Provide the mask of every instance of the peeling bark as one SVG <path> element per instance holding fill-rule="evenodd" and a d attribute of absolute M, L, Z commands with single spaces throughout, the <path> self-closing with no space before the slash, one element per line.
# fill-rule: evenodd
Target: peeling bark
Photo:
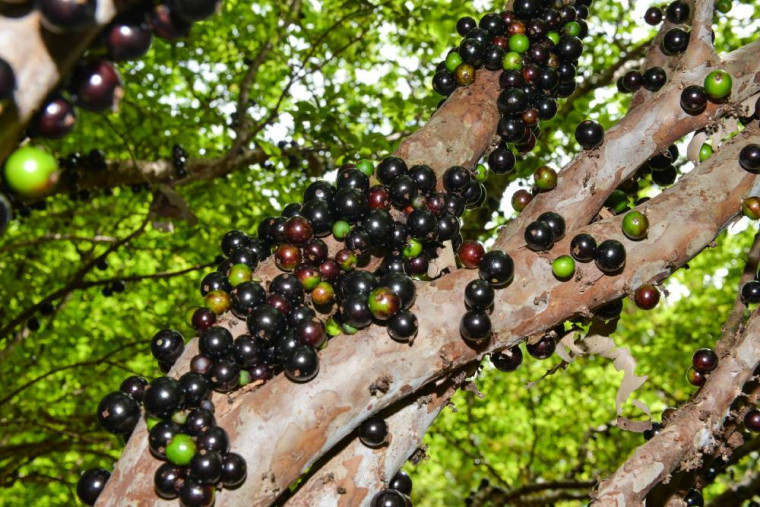
<path fill-rule="evenodd" d="M 464 310 L 460 291 L 476 274 L 464 269 L 421 287 L 413 311 L 419 315 L 448 315 L 447 319 L 420 319 L 420 333 L 411 353 L 408 346 L 388 340 L 384 329 L 376 326 L 354 336 L 335 338 L 321 356 L 321 371 L 315 380 L 301 386 L 279 376 L 256 391 L 214 396 L 218 407 L 217 421 L 226 429 L 249 464 L 249 478 L 239 490 L 224 492 L 225 505 L 264 505 L 270 503 L 309 466 L 350 433 L 362 420 L 423 387 L 429 382 L 499 347 L 511 346 L 574 315 L 584 314 L 641 284 L 661 280 L 698 253 L 738 214 L 742 198 L 760 190 L 760 179 L 742 170 L 735 161 L 739 151 L 746 143 L 760 140 L 757 130 L 754 126 L 724 145 L 720 151 L 670 189 L 641 207 L 652 223 L 648 239 L 636 243 L 625 239 L 620 231 L 622 217 L 614 217 L 581 229 L 597 238 L 617 238 L 628 248 L 627 266 L 619 276 L 604 276 L 592 265 L 580 265 L 578 281 L 562 283 L 552 277 L 549 258 L 521 248 L 512 252 L 517 272 L 511 287 L 500 291 L 493 318 L 495 339 L 483 350 L 472 350 L 458 335 L 458 321 Z M 145 458 L 147 451 L 142 423 L 138 427 L 103 494 L 101 505 L 117 497 L 121 505 L 134 505 L 154 499 L 150 486 L 136 477 L 149 477 L 156 464 Z M 372 397 L 367 387 L 380 376 L 395 379 L 383 397 Z M 570 238 L 565 238 L 554 247 L 552 256 L 568 250 Z M 292 410 L 295 399 L 299 410 Z"/>
<path fill-rule="evenodd" d="M 607 480 L 601 483 L 599 491 L 594 496 L 594 505 L 629 506 L 642 505 L 647 494 L 654 486 L 663 481 L 689 456 L 693 456 L 715 444 L 714 434 L 721 429 L 732 403 L 741 392 L 744 384 L 752 378 L 756 367 L 760 364 L 760 318 L 756 311 L 750 319 L 745 330 L 740 334 L 735 347 L 728 353 L 720 357 L 718 368 L 712 372 L 696 397 L 691 402 L 679 409 L 677 414 L 659 434 L 637 449 L 631 457 Z"/>

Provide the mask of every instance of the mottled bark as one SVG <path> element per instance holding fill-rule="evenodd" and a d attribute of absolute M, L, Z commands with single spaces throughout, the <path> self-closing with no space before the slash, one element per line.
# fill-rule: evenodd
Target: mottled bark
<path fill-rule="evenodd" d="M 642 505 L 648 492 L 657 484 L 668 479 L 673 471 L 687 458 L 699 456 L 700 451 L 708 449 L 716 443 L 714 435 L 720 431 L 734 401 L 741 392 L 744 385 L 753 377 L 755 368 L 760 364 L 760 320 L 756 311 L 739 335 L 734 348 L 720 357 L 717 369 L 711 373 L 697 396 L 690 402 L 678 410 L 677 414 L 659 434 L 637 449 L 631 457 L 607 480 L 601 483 L 599 491 L 593 495 L 595 505 L 626 506 Z M 732 339 L 734 335 L 730 334 L 724 339 Z"/>

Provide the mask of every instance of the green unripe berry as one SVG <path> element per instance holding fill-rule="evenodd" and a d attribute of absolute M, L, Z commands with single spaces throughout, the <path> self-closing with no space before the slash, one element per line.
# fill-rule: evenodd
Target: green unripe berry
<path fill-rule="evenodd" d="M 742 211 L 745 216 L 753 220 L 757 220 L 760 219 L 760 197 L 752 196 L 745 199 L 742 204 Z"/>
<path fill-rule="evenodd" d="M 187 419 L 187 411 L 183 410 L 178 410 L 171 415 L 171 421 L 179 425 L 182 425 L 186 423 Z"/>
<path fill-rule="evenodd" d="M 339 220 L 333 224 L 332 232 L 334 237 L 338 240 L 344 240 L 349 233 L 351 228 L 349 223 L 345 221 Z"/>
<path fill-rule="evenodd" d="M 367 159 L 362 159 L 356 164 L 356 168 L 370 178 L 374 172 L 374 165 L 372 161 Z"/>
<path fill-rule="evenodd" d="M 620 190 L 614 190 L 610 195 L 606 201 L 604 205 L 610 209 L 617 214 L 625 210 L 629 203 L 629 197 L 624 191 Z"/>
<path fill-rule="evenodd" d="M 325 330 L 327 334 L 331 337 L 337 336 L 341 334 L 342 330 L 340 325 L 332 315 L 325 323 Z"/>
<path fill-rule="evenodd" d="M 534 183 L 537 188 L 542 191 L 546 191 L 551 190 L 557 186 L 557 174 L 555 170 L 547 166 L 543 166 L 538 168 L 534 174 Z"/>
<path fill-rule="evenodd" d="M 547 37 L 554 45 L 558 44 L 559 40 L 560 40 L 560 36 L 557 32 L 553 31 L 551 31 L 547 33 Z"/>
<path fill-rule="evenodd" d="M 529 49 L 530 45 L 530 40 L 526 35 L 522 34 L 513 34 L 509 39 L 508 44 L 510 51 L 517 53 L 523 53 Z"/>
<path fill-rule="evenodd" d="M 174 436 L 166 447 L 166 457 L 168 461 L 175 465 L 182 466 L 188 465 L 196 452 L 196 445 L 193 439 L 188 435 L 180 433 Z"/>
<path fill-rule="evenodd" d="M 348 324 L 344 323 L 342 323 L 342 332 L 348 335 L 354 335 L 358 333 L 358 329 Z"/>
<path fill-rule="evenodd" d="M 566 280 L 572 277 L 575 271 L 575 261 L 570 255 L 563 255 L 553 260 L 552 267 L 553 273 L 559 280 Z"/>
<path fill-rule="evenodd" d="M 214 314 L 219 315 L 229 310 L 231 303 L 231 299 L 228 293 L 222 290 L 216 290 L 208 293 L 204 298 L 205 307 L 212 311 Z"/>
<path fill-rule="evenodd" d="M 248 265 L 242 264 L 236 264 L 231 267 L 228 275 L 228 279 L 231 285 L 234 287 L 244 282 L 252 281 L 252 275 L 253 271 Z"/>
<path fill-rule="evenodd" d="M 505 54 L 503 61 L 503 66 L 504 70 L 520 70 L 523 64 L 522 57 L 519 53 L 510 51 Z"/>
<path fill-rule="evenodd" d="M 647 218 L 643 213 L 634 210 L 627 213 L 624 217 L 622 225 L 623 232 L 629 239 L 636 240 L 643 239 L 648 234 L 649 223 Z"/>
<path fill-rule="evenodd" d="M 251 375 L 249 371 L 247 370 L 240 370 L 239 387 L 243 387 L 247 385 L 251 382 Z"/>
<path fill-rule="evenodd" d="M 405 258 L 413 258 L 418 256 L 422 253 L 423 247 L 422 243 L 418 240 L 410 237 L 403 248 L 402 253 Z"/>
<path fill-rule="evenodd" d="M 717 10 L 722 13 L 727 13 L 731 10 L 732 6 L 732 1 L 730 0 L 718 0 L 715 5 L 716 10 Z"/>
<path fill-rule="evenodd" d="M 458 52 L 453 52 L 448 54 L 445 61 L 445 65 L 448 71 L 453 73 L 457 68 L 463 61 Z"/>
<path fill-rule="evenodd" d="M 475 176 L 478 182 L 483 183 L 488 179 L 489 171 L 487 167 L 483 164 L 478 164 L 475 169 Z"/>
<path fill-rule="evenodd" d="M 54 175 L 58 169 L 57 160 L 47 151 L 29 146 L 17 149 L 6 159 L 4 174 L 6 182 L 13 191 L 26 196 L 39 196 L 44 194 L 54 186 L 56 179 Z"/>
<path fill-rule="evenodd" d="M 570 21 L 565 25 L 563 29 L 564 33 L 574 37 L 578 37 L 581 31 L 581 27 L 580 24 L 574 21 Z"/>
<path fill-rule="evenodd" d="M 732 85 L 732 77 L 726 72 L 722 70 L 716 70 L 709 73 L 706 77 L 703 85 L 708 97 L 712 100 L 718 100 L 726 98 L 730 94 Z"/>
<path fill-rule="evenodd" d="M 700 147 L 699 156 L 699 161 L 702 162 L 709 158 L 713 153 L 713 150 L 710 144 L 705 143 Z"/>

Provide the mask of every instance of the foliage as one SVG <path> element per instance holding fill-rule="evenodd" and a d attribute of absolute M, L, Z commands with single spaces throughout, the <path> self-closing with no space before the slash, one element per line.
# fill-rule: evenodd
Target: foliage
<path fill-rule="evenodd" d="M 143 224 L 152 200 L 149 192 L 125 188 L 49 198 L 44 209 L 14 222 L 0 240 L 1 300 L 5 302 L 0 328 L 0 410 L 0 495 L 3 505 L 58 505 L 74 503 L 73 486 L 81 469 L 98 465 L 110 468 L 122 444 L 99 429 L 93 412 L 100 398 L 131 373 L 152 377 L 161 374 L 149 354 L 149 339 L 159 329 L 171 326 L 192 337 L 184 315 L 200 302 L 197 287 L 205 269 L 215 258 L 222 233 L 232 228 L 252 231 L 260 219 L 297 198 L 307 182 L 350 158 L 383 156 L 393 151 L 400 139 L 425 123 L 438 101 L 429 84 L 433 66 L 456 39 L 453 28 L 459 16 L 479 14 L 473 7 L 452 1 L 318 1 L 294 2 L 225 0 L 221 14 L 194 27 L 191 38 L 171 44 L 158 39 L 145 59 L 120 66 L 127 90 L 118 114 L 81 113 L 73 135 L 46 145 L 59 156 L 101 148 L 111 160 L 136 161 L 170 158 L 173 144 L 181 144 L 193 158 L 223 157 L 241 134 L 273 156 L 270 160 L 223 177 L 176 188 L 198 219 L 196 226 L 154 217 L 144 231 L 109 255 L 107 269 L 79 270 Z M 461 391 L 455 398 L 458 414 L 446 411 L 426 440 L 430 457 L 414 469 L 416 503 L 424 505 L 449 505 L 461 502 L 483 477 L 508 489 L 540 480 L 587 479 L 610 472 L 641 439 L 608 425 L 614 418 L 614 393 L 621 378 L 605 360 L 583 359 L 526 390 L 524 384 L 541 376 L 548 365 L 531 359 L 514 375 L 501 375 L 487 364 L 477 380 L 486 400 Z M 637 394 L 655 413 L 688 398 L 691 389 L 682 377 L 693 348 L 709 345 L 719 332 L 720 318 L 732 303 L 750 233 L 726 236 L 674 279 L 691 294 L 645 315 L 629 304 L 615 336 L 618 344 L 630 347 L 649 383 Z M 508 205 L 498 210 L 498 197 L 511 182 L 522 182 L 541 164 L 560 166 L 577 150 L 568 134 L 580 120 L 591 117 L 608 126 L 622 115 L 630 97 L 615 93 L 612 75 L 567 102 L 532 154 L 519 162 L 518 174 L 489 180 L 490 210 L 467 215 L 466 236 L 490 238 L 512 212 Z M 590 37 L 590 49 L 582 59 L 585 80 L 601 75 L 643 40 L 635 40 L 631 3 L 596 0 L 590 22 L 592 30 L 615 35 Z M 23 322 L 7 330 L 12 319 L 58 290 L 53 316 L 37 315 L 42 328 L 34 333 Z M 730 18 L 718 24 L 716 44 L 723 51 L 747 42 L 733 32 Z M 238 107 L 243 79 L 251 67 L 248 58 L 257 70 L 246 100 Z M 127 280 L 127 292 L 108 297 L 101 292 L 116 280 Z M 300 15 L 287 10 L 291 4 L 301 5 Z M 722 267 L 728 271 L 719 284 L 716 277 Z M 582 447 L 585 464 L 576 470 Z M 642 416 L 627 406 L 628 416 Z M 606 424 L 607 430 L 588 433 Z"/>

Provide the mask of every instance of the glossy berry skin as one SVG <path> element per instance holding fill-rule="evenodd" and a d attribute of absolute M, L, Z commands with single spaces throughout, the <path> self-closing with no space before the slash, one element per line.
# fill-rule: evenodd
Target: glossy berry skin
<path fill-rule="evenodd" d="M 151 341 L 151 353 L 158 361 L 168 364 L 173 364 L 180 356 L 184 350 L 184 339 L 180 333 L 173 329 L 166 329 L 160 331 L 154 335 Z"/>
<path fill-rule="evenodd" d="M 154 475 L 154 488 L 159 497 L 169 500 L 177 497 L 179 489 L 186 476 L 186 471 L 183 467 L 179 467 L 170 463 L 163 463 L 156 471 Z"/>
<path fill-rule="evenodd" d="M 210 428 L 196 439 L 196 443 L 198 451 L 216 451 L 223 455 L 225 455 L 230 449 L 229 438 L 225 430 L 220 427 L 216 426 Z"/>
<path fill-rule="evenodd" d="M 401 158 L 392 156 L 383 159 L 377 167 L 376 174 L 381 183 L 388 185 L 398 176 L 408 173 L 408 168 L 405 162 Z"/>
<path fill-rule="evenodd" d="M 169 420 L 162 420 L 158 422 L 149 430 L 148 441 L 150 452 L 156 457 L 160 459 L 166 459 L 166 449 L 169 443 L 177 434 L 181 433 L 182 429 L 178 424 Z"/>
<path fill-rule="evenodd" d="M 299 304 L 303 302 L 304 298 L 304 288 L 298 279 L 294 275 L 287 273 L 283 273 L 276 276 L 269 285 L 269 292 L 273 294 L 278 294 L 284 296 L 293 304 Z"/>
<path fill-rule="evenodd" d="M 745 414 L 744 420 L 744 424 L 747 429 L 748 430 L 754 433 L 760 432 L 760 412 L 756 409 L 752 409 Z"/>
<path fill-rule="evenodd" d="M 536 219 L 538 221 L 546 223 L 552 230 L 554 241 L 557 241 L 564 237 L 566 226 L 565 222 L 562 216 L 554 212 L 544 212 Z"/>
<path fill-rule="evenodd" d="M 442 95 L 447 96 L 454 92 L 458 86 L 453 73 L 445 70 L 436 73 L 433 79 L 433 89 L 438 93 Z"/>
<path fill-rule="evenodd" d="M 143 399 L 147 386 L 149 385 L 147 380 L 144 377 L 133 375 L 124 380 L 121 384 L 119 390 L 132 398 L 139 403 Z"/>
<path fill-rule="evenodd" d="M 575 134 L 576 141 L 586 150 L 589 150 L 597 147 L 602 144 L 604 137 L 604 128 L 598 123 L 591 120 L 585 120 L 576 127 Z"/>
<path fill-rule="evenodd" d="M 55 185 L 55 174 L 58 170 L 58 164 L 55 158 L 47 151 L 29 146 L 16 149 L 6 160 L 4 171 L 5 181 L 12 190 L 22 195 L 34 197 L 43 195 Z"/>
<path fill-rule="evenodd" d="M 115 434 L 129 434 L 133 430 L 139 419 L 140 415 L 140 408 L 138 403 L 130 396 L 120 391 L 110 393 L 103 398 L 98 406 L 97 413 L 98 420 L 101 426 L 108 431 Z"/>
<path fill-rule="evenodd" d="M 684 502 L 687 507 L 704 507 L 704 499 L 702 493 L 698 490 L 692 487 L 687 493 L 684 498 Z M 676 3 L 683 3 L 681 2 L 673 2 Z M 686 6 L 687 11 L 689 6 Z"/>
<path fill-rule="evenodd" d="M 447 191 L 456 194 L 463 192 L 472 179 L 471 173 L 466 168 L 459 166 L 453 166 L 448 169 L 445 172 L 442 179 L 444 187 Z"/>
<path fill-rule="evenodd" d="M 209 328 L 201 334 L 198 344 L 200 352 L 207 357 L 214 359 L 225 357 L 231 350 L 233 342 L 232 334 L 224 327 L 214 326 Z"/>
<path fill-rule="evenodd" d="M 185 507 L 210 507 L 214 504 L 215 488 L 210 485 L 203 485 L 191 480 L 185 480 L 179 491 L 180 506 Z"/>
<path fill-rule="evenodd" d="M 495 288 L 500 288 L 505 286 L 512 281 L 514 274 L 514 263 L 511 257 L 503 251 L 497 250 L 492 250 L 483 256 L 478 266 L 480 278 L 488 282 Z"/>
<path fill-rule="evenodd" d="M 490 339 L 492 328 L 491 320 L 486 312 L 482 310 L 468 310 L 463 316 L 460 321 L 460 333 L 465 340 L 474 344 L 479 344 L 484 343 Z"/>
<path fill-rule="evenodd" d="M 756 172 L 760 171 L 760 145 L 756 144 L 748 144 L 740 150 L 739 159 L 739 165 L 745 170 L 752 172 Z"/>
<path fill-rule="evenodd" d="M 319 370 L 319 359 L 317 353 L 312 347 L 306 346 L 300 346 L 293 350 L 288 359 L 284 362 L 283 367 L 286 376 L 292 381 L 301 383 L 310 381 L 316 376 Z"/>
<path fill-rule="evenodd" d="M 626 259 L 626 252 L 624 246 L 618 240 L 606 240 L 598 245 L 595 260 L 596 266 L 603 272 L 609 274 L 615 273 L 624 267 Z"/>
<path fill-rule="evenodd" d="M 221 456 L 218 452 L 212 451 L 201 451 L 193 456 L 189 464 L 189 476 L 201 484 L 215 484 L 221 480 L 223 469 L 223 461 Z"/>
<path fill-rule="evenodd" d="M 489 154 L 488 160 L 489 168 L 496 174 L 505 175 L 513 171 L 516 163 L 516 157 L 508 147 L 504 146 L 498 147 Z"/>
<path fill-rule="evenodd" d="M 569 280 L 575 272 L 575 261 L 570 255 L 563 255 L 554 260 L 552 264 L 552 269 L 554 276 L 560 280 Z"/>
<path fill-rule="evenodd" d="M 751 280 L 743 285 L 741 291 L 741 298 L 742 302 L 746 305 L 760 303 L 760 281 L 755 280 Z"/>
<path fill-rule="evenodd" d="M 182 433 L 178 433 L 170 440 L 166 448 L 166 457 L 168 461 L 175 465 L 181 466 L 185 466 L 189 464 L 196 452 L 196 445 L 194 440 L 188 435 Z"/>
<path fill-rule="evenodd" d="M 268 304 L 262 304 L 254 309 L 248 317 L 247 324 L 249 330 L 252 336 L 264 339 L 271 340 L 282 334 L 285 330 L 287 323 L 284 315 Z"/>
<path fill-rule="evenodd" d="M 470 31 L 478 26 L 477 21 L 473 18 L 468 16 L 460 18 L 457 22 L 456 29 L 460 36 L 465 37 Z"/>
<path fill-rule="evenodd" d="M 203 433 L 215 425 L 215 419 L 213 414 L 211 411 L 201 408 L 194 408 L 187 413 L 183 425 L 183 431 L 192 436 L 197 436 Z"/>
<path fill-rule="evenodd" d="M 399 296 L 389 288 L 385 287 L 380 287 L 373 290 L 368 297 L 368 306 L 371 313 L 374 318 L 383 321 L 387 320 L 399 312 L 401 304 Z"/>
<path fill-rule="evenodd" d="M 324 326 L 320 320 L 308 320 L 300 323 L 296 326 L 294 331 L 295 335 L 301 344 L 308 345 L 315 348 L 321 347 L 326 341 L 327 337 Z"/>
<path fill-rule="evenodd" d="M 537 188 L 542 191 L 549 191 L 556 187 L 557 183 L 557 174 L 555 170 L 547 166 L 539 167 L 534 174 L 534 182 Z"/>
<path fill-rule="evenodd" d="M 147 24 L 144 14 L 138 10 L 133 13 L 127 13 L 119 16 L 104 30 L 103 37 L 110 58 L 114 61 L 133 60 L 144 56 L 150 48 L 152 41 L 152 30 Z"/>
<path fill-rule="evenodd" d="M 689 5 L 680 0 L 675 0 L 668 5 L 665 12 L 666 18 L 669 21 L 674 24 L 679 24 L 683 23 L 688 19 L 690 11 Z"/>
<path fill-rule="evenodd" d="M 395 272 L 384 275 L 379 281 L 379 286 L 386 287 L 398 295 L 400 299 L 401 309 L 408 310 L 416 300 L 416 288 L 413 280 L 408 276 L 402 273 Z"/>
<path fill-rule="evenodd" d="M 660 90 L 667 82 L 667 76 L 664 70 L 660 67 L 653 67 L 646 70 L 643 75 L 643 87 L 649 91 L 655 92 Z"/>
<path fill-rule="evenodd" d="M 416 182 L 408 174 L 402 174 L 396 178 L 388 185 L 390 200 L 396 207 L 403 208 L 410 205 L 412 201 L 417 194 Z"/>
<path fill-rule="evenodd" d="M 523 354 L 519 346 L 515 346 L 510 349 L 505 349 L 500 352 L 492 353 L 490 356 L 490 361 L 496 369 L 502 372 L 511 372 L 516 370 L 521 364 L 523 360 Z"/>
<path fill-rule="evenodd" d="M 85 504 L 90 506 L 94 505 L 98 497 L 104 488 L 111 475 L 110 472 L 103 468 L 93 468 L 85 471 L 79 479 L 77 485 L 76 490 L 78 498 Z"/>
<path fill-rule="evenodd" d="M 523 211 L 527 205 L 531 202 L 533 197 L 531 193 L 524 189 L 518 189 L 513 195 L 511 199 L 511 203 L 515 211 L 519 213 Z"/>
<path fill-rule="evenodd" d="M 697 371 L 701 373 L 709 373 L 716 369 L 718 365 L 718 356 L 714 351 L 708 348 L 702 348 L 694 352 L 692 359 L 692 367 Z"/>
<path fill-rule="evenodd" d="M 408 233 L 411 237 L 421 241 L 434 240 L 438 233 L 438 222 L 434 214 L 426 209 L 418 209 L 413 211 L 408 215 L 406 224 Z"/>
<path fill-rule="evenodd" d="M 390 489 L 395 490 L 405 495 L 411 495 L 413 483 L 411 478 L 404 470 L 399 470 L 394 476 L 391 480 L 388 485 Z"/>
<path fill-rule="evenodd" d="M 239 387 L 240 377 L 241 374 L 240 369 L 234 362 L 226 359 L 218 359 L 213 363 L 208 372 L 208 376 L 214 389 L 220 392 L 229 392 Z"/>
<path fill-rule="evenodd" d="M 457 251 L 457 255 L 460 261 L 465 268 L 472 269 L 477 268 L 482 258 L 485 254 L 485 250 L 482 244 L 474 240 L 467 240 L 460 245 Z"/>
<path fill-rule="evenodd" d="M 644 310 L 650 310 L 657 306 L 660 299 L 660 293 L 657 288 L 650 284 L 646 284 L 637 289 L 634 294 L 634 301 L 638 307 Z"/>
<path fill-rule="evenodd" d="M 210 383 L 205 376 L 196 372 L 190 371 L 183 374 L 179 379 L 179 383 L 185 397 L 185 402 L 187 406 L 192 407 L 198 406 L 202 401 L 210 398 L 212 392 Z"/>
<path fill-rule="evenodd" d="M 747 217 L 753 220 L 757 220 L 760 219 L 760 197 L 754 196 L 750 196 L 752 197 L 745 198 L 742 203 L 742 213 Z"/>
<path fill-rule="evenodd" d="M 493 287 L 487 281 L 480 279 L 470 281 L 465 289 L 464 297 L 466 306 L 471 309 L 482 310 L 486 310 L 493 306 L 495 294 Z"/>
<path fill-rule="evenodd" d="M 622 224 L 623 233 L 630 239 L 635 240 L 640 240 L 646 237 L 648 232 L 649 224 L 647 217 L 642 213 L 638 211 L 629 211 L 624 217 Z"/>
<path fill-rule="evenodd" d="M 658 7 L 649 7 L 645 13 L 644 20 L 645 18 L 646 23 L 650 25 L 655 26 L 662 22 L 663 16 L 662 10 Z"/>
<path fill-rule="evenodd" d="M 409 342 L 417 335 L 418 329 L 418 321 L 416 317 L 412 312 L 406 311 L 401 311 L 388 320 L 387 328 L 389 336 L 393 339 L 400 342 Z"/>
<path fill-rule="evenodd" d="M 683 89 L 680 100 L 681 107 L 687 114 L 694 115 L 701 114 L 706 108 L 708 99 L 706 91 L 703 87 L 696 85 L 690 85 Z"/>
<path fill-rule="evenodd" d="M 667 55 L 672 56 L 682 54 L 688 46 L 690 37 L 690 33 L 680 28 L 673 28 L 666 33 L 662 41 L 661 49 Z"/>
<path fill-rule="evenodd" d="M 570 248 L 571 254 L 574 259 L 580 262 L 589 262 L 594 259 L 596 255 L 597 245 L 595 239 L 591 236 L 587 234 L 578 234 L 571 241 Z"/>
<path fill-rule="evenodd" d="M 56 96 L 45 103 L 40 111 L 35 115 L 30 124 L 30 129 L 34 136 L 43 137 L 47 139 L 60 139 L 66 136 L 73 128 L 76 122 L 76 112 L 74 106 L 68 101 L 62 97 Z"/>
<path fill-rule="evenodd" d="M 732 76 L 723 70 L 715 70 L 706 75 L 703 86 L 709 99 L 713 101 L 719 101 L 729 96 L 731 91 L 732 83 Z"/>
<path fill-rule="evenodd" d="M 46 29 L 56 33 L 74 32 L 83 29 L 94 22 L 97 2 L 93 0 L 38 0 L 35 4 L 41 15 L 43 25 Z"/>
<path fill-rule="evenodd" d="M 374 496 L 369 507 L 408 507 L 411 503 L 405 495 L 398 491 L 393 489 L 387 489 L 379 492 Z"/>
<path fill-rule="evenodd" d="M 173 12 L 186 22 L 191 23 L 206 19 L 213 15 L 217 6 L 217 0 L 169 0 L 168 4 L 171 8 Z"/>
<path fill-rule="evenodd" d="M 237 316 L 243 318 L 247 317 L 255 308 L 265 302 L 266 298 L 266 291 L 257 282 L 243 282 L 235 287 L 231 293 L 231 304 L 233 312 Z M 215 322 L 215 318 L 211 321 L 202 329 L 197 329 L 202 332 Z"/>
<path fill-rule="evenodd" d="M 365 196 L 359 190 L 351 188 L 344 188 L 337 191 L 333 198 L 332 206 L 335 217 L 353 223 L 357 222 L 366 212 L 368 207 Z"/>
<path fill-rule="evenodd" d="M 123 92 L 123 87 L 120 74 L 110 62 L 104 59 L 98 59 L 79 64 L 75 68 L 71 78 L 70 91 L 76 98 L 76 104 L 85 109 L 96 112 L 102 112 L 115 108 Z"/>
<path fill-rule="evenodd" d="M 532 344 L 528 343 L 526 345 L 527 352 L 533 357 L 537 359 L 545 359 L 549 357 L 554 353 L 556 346 L 555 339 L 550 336 L 544 336 L 537 342 Z"/>
<path fill-rule="evenodd" d="M 147 413 L 162 418 L 169 418 L 173 413 L 181 408 L 184 402 L 184 393 L 178 381 L 169 377 L 158 377 L 152 381 L 144 396 L 144 405 Z"/>
<path fill-rule="evenodd" d="M 201 296 L 205 296 L 214 291 L 221 291 L 228 292 L 232 290 L 232 286 L 227 278 L 222 272 L 215 271 L 206 275 L 201 281 L 200 290 Z"/>
<path fill-rule="evenodd" d="M 464 63 L 457 67 L 454 73 L 454 79 L 457 85 L 462 86 L 467 86 L 471 84 L 475 81 L 476 75 L 475 68 L 472 64 Z"/>
<path fill-rule="evenodd" d="M 359 430 L 359 438 L 363 444 L 369 447 L 378 447 L 386 443 L 388 435 L 388 428 L 385 420 L 377 416 L 372 416 L 361 423 Z"/>
<path fill-rule="evenodd" d="M 540 221 L 536 221 L 529 224 L 526 228 L 524 235 L 527 247 L 534 251 L 547 251 L 551 249 L 554 243 L 554 235 L 551 227 L 546 222 Z"/>
<path fill-rule="evenodd" d="M 687 379 L 689 383 L 697 387 L 701 387 L 706 382 L 707 378 L 705 374 L 696 370 L 690 367 L 687 373 Z"/>
<path fill-rule="evenodd" d="M 240 455 L 236 453 L 227 453 L 223 458 L 221 481 L 224 487 L 229 489 L 238 487 L 244 482 L 247 474 L 247 465 L 245 459 Z"/>

